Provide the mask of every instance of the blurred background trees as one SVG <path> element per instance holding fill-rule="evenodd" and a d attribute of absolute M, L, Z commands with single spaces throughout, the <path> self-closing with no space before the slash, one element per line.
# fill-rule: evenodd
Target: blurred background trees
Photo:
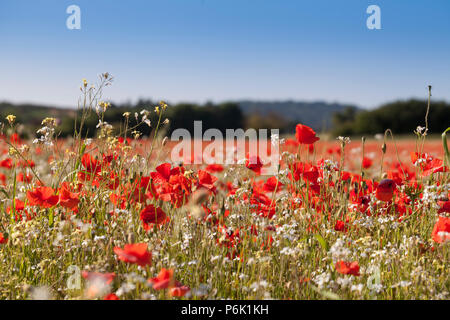
<path fill-rule="evenodd" d="M 419 126 L 425 126 L 425 117 L 428 101 L 412 99 L 408 100 L 391 102 L 371 110 L 362 109 L 354 106 L 316 102 L 311 103 L 290 101 L 280 102 L 266 102 L 248 101 L 216 103 L 208 102 L 201 105 L 193 103 L 181 103 L 169 106 L 166 110 L 164 117 L 169 119 L 168 134 L 178 128 L 185 128 L 193 134 L 195 120 L 202 120 L 202 131 L 215 127 L 225 133 L 226 129 L 248 128 L 261 129 L 279 129 L 281 134 L 293 134 L 296 123 L 304 123 L 319 132 L 328 132 L 336 136 L 347 136 L 382 133 L 389 128 L 396 134 L 410 134 Z M 54 117 L 60 120 L 58 128 L 61 137 L 72 135 L 74 130 L 75 117 L 80 118 L 81 112 L 71 109 L 48 107 L 29 104 L 14 104 L 3 102 L 0 106 L 0 122 L 5 122 L 5 117 L 9 114 L 17 115 L 17 123 L 23 124 L 24 130 L 20 131 L 23 136 L 34 136 L 36 131 L 41 125 L 41 121 L 46 117 Z M 154 128 L 158 120 L 154 111 L 155 101 L 141 99 L 135 103 L 112 104 L 105 114 L 104 120 L 119 130 L 123 124 L 125 112 L 130 112 L 129 127 L 136 126 L 135 112 L 139 114 L 143 109 L 150 111 L 150 120 Z M 450 124 L 450 103 L 441 102 L 432 102 L 428 118 L 430 134 L 443 132 Z M 94 110 L 86 121 L 83 135 L 89 137 L 95 136 L 98 118 Z M 145 135 L 150 135 L 152 128 L 142 123 L 137 129 Z"/>
<path fill-rule="evenodd" d="M 355 135 L 384 133 L 385 130 L 389 128 L 396 134 L 411 134 L 419 125 L 425 127 L 425 118 L 427 107 L 427 101 L 411 99 L 406 101 L 398 101 L 386 104 L 374 110 L 359 110 L 348 108 L 333 115 L 333 132 L 335 136 L 344 135 L 348 136 Z M 442 102 L 432 102 L 428 116 L 429 130 L 429 134 L 435 134 L 442 133 L 446 128 L 450 126 L 450 103 Z"/>

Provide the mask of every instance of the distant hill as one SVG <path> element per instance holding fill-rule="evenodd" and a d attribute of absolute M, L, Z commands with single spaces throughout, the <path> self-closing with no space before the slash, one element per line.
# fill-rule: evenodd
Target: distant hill
<path fill-rule="evenodd" d="M 333 114 L 337 112 L 341 112 L 348 107 L 352 107 L 357 110 L 361 110 L 360 108 L 353 105 L 335 103 L 317 102 L 285 101 L 275 101 L 271 102 L 265 101 L 255 101 L 245 100 L 236 102 L 240 107 L 244 114 L 247 115 L 254 113 L 259 113 L 264 116 L 274 114 L 283 118 L 287 121 L 295 123 L 299 123 L 300 122 L 309 126 L 316 130 L 326 130 L 331 128 Z"/>

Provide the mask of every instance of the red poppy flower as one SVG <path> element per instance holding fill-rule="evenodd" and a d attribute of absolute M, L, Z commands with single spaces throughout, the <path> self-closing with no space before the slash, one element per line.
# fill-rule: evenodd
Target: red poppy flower
<path fill-rule="evenodd" d="M 6 176 L 2 173 L 0 173 L 0 180 L 2 184 L 2 185 L 6 185 L 6 180 L 7 180 Z"/>
<path fill-rule="evenodd" d="M 278 181 L 276 177 L 271 177 L 264 183 L 263 188 L 263 190 L 266 192 L 272 192 L 276 190 L 279 191 L 280 188 L 284 186 L 283 185 L 282 183 Z"/>
<path fill-rule="evenodd" d="M 4 237 L 4 235 L 1 231 L 0 233 L 0 244 L 4 244 L 7 243 L 8 239 Z"/>
<path fill-rule="evenodd" d="M 294 179 L 295 181 L 299 180 L 301 176 L 307 181 L 314 183 L 316 183 L 318 178 L 319 178 L 319 170 L 317 166 L 312 165 L 308 163 L 298 162 L 295 163 L 289 166 L 293 174 L 289 173 L 289 175 L 290 179 Z"/>
<path fill-rule="evenodd" d="M 187 200 L 188 196 L 191 192 L 192 181 L 184 176 L 184 168 L 180 167 L 171 170 L 170 177 L 168 181 L 162 180 L 155 180 L 152 186 L 154 186 L 154 194 L 157 195 L 157 198 L 174 204 L 177 208 L 184 204 Z M 150 175 L 154 176 L 153 171 Z M 158 175 L 160 174 L 156 173 Z"/>
<path fill-rule="evenodd" d="M 123 137 L 119 137 L 118 140 L 119 143 L 121 144 L 125 143 L 129 145 L 131 145 L 132 139 L 128 137 L 125 140 Z"/>
<path fill-rule="evenodd" d="M 153 289 L 158 290 L 164 289 L 175 286 L 175 280 L 173 277 L 173 271 L 172 269 L 168 269 L 162 268 L 157 277 L 149 279 L 148 278 L 148 282 L 153 285 Z"/>
<path fill-rule="evenodd" d="M 53 189 L 49 187 L 37 187 L 32 191 L 28 191 L 27 194 L 27 198 L 31 206 L 39 206 L 45 208 L 49 208 L 54 206 L 58 203 L 59 199 L 59 197 L 55 194 Z"/>
<path fill-rule="evenodd" d="M 170 176 L 169 183 L 172 189 L 172 192 L 177 193 L 183 193 L 188 194 L 190 193 L 191 185 L 191 181 L 185 177 L 182 173 L 178 173 Z"/>
<path fill-rule="evenodd" d="M 434 173 L 443 172 L 447 172 L 448 170 L 448 168 L 443 166 L 443 160 L 439 159 L 433 159 L 433 160 L 426 164 L 425 168 L 424 166 L 423 176 L 428 176 Z"/>
<path fill-rule="evenodd" d="M 306 169 L 308 166 L 305 166 L 305 170 L 303 173 L 303 178 L 310 182 L 315 183 L 316 183 L 319 177 L 319 172 L 317 167 L 315 166 L 310 166 L 309 167 L 306 171 Z"/>
<path fill-rule="evenodd" d="M 259 156 L 254 155 L 250 156 L 247 153 L 247 158 L 245 164 L 245 166 L 249 169 L 253 171 L 257 174 L 259 174 L 261 173 L 261 169 L 263 166 L 263 164 Z"/>
<path fill-rule="evenodd" d="M 370 168 L 371 167 L 373 163 L 372 159 L 365 157 L 364 156 L 362 163 L 363 168 L 366 169 Z"/>
<path fill-rule="evenodd" d="M 443 212 L 450 213 L 450 201 L 438 201 L 438 203 L 440 207 L 439 211 L 438 209 L 438 214 L 445 213 Z"/>
<path fill-rule="evenodd" d="M 340 220 L 337 220 L 335 225 L 334 228 L 335 231 L 346 232 L 347 230 L 346 226 L 344 222 Z"/>
<path fill-rule="evenodd" d="M 299 144 L 312 144 L 319 140 L 320 138 L 316 136 L 316 132 L 311 128 L 305 125 L 299 124 L 297 124 L 296 129 L 296 138 Z"/>
<path fill-rule="evenodd" d="M 24 175 L 21 171 L 17 176 L 17 181 L 19 182 L 30 183 L 32 179 L 32 175 L 30 174 L 28 174 Z"/>
<path fill-rule="evenodd" d="M 7 168 L 7 169 L 11 169 L 13 164 L 13 162 L 11 158 L 7 158 L 3 160 L 0 163 L 0 167 Z"/>
<path fill-rule="evenodd" d="M 346 171 L 342 171 L 341 174 L 341 180 L 345 181 L 348 180 L 352 178 L 352 174 L 351 173 Z"/>
<path fill-rule="evenodd" d="M 148 283 L 150 283 L 155 290 L 170 289 L 169 294 L 173 297 L 181 297 L 185 295 L 190 291 L 190 288 L 181 284 L 181 283 L 175 280 L 173 276 L 173 269 L 168 269 L 162 268 L 157 277 L 148 279 Z"/>
<path fill-rule="evenodd" d="M 202 170 L 199 170 L 198 173 L 198 187 L 200 188 L 202 187 L 207 189 L 212 192 L 215 192 L 216 190 L 216 186 L 215 188 L 214 183 L 219 179 L 216 177 L 211 175 L 207 172 Z"/>
<path fill-rule="evenodd" d="M 167 217 L 164 211 L 160 208 L 153 205 L 149 205 L 143 209 L 140 213 L 140 218 L 143 222 L 144 228 L 147 231 L 152 229 L 154 223 L 158 225 L 163 223 L 167 221 Z"/>
<path fill-rule="evenodd" d="M 171 164 L 169 163 L 165 163 L 156 167 L 156 172 L 152 172 L 151 175 L 152 179 L 156 181 L 163 181 L 168 182 L 171 176 L 174 175 L 181 173 L 179 167 L 171 168 Z"/>
<path fill-rule="evenodd" d="M 16 211 L 20 211 L 24 210 L 25 207 L 24 202 L 19 199 L 15 199 L 15 209 Z"/>
<path fill-rule="evenodd" d="M 147 243 L 138 243 L 136 244 L 129 244 L 125 245 L 123 249 L 119 247 L 114 247 L 114 251 L 118 257 L 119 261 L 120 260 L 128 263 L 137 264 L 142 267 L 151 264 L 152 253 L 147 250 L 148 246 Z"/>
<path fill-rule="evenodd" d="M 120 300 L 116 294 L 112 293 L 111 293 L 107 295 L 102 299 L 105 300 Z"/>
<path fill-rule="evenodd" d="M 359 269 L 360 269 L 359 265 L 357 261 L 351 262 L 338 261 L 335 266 L 337 272 L 341 273 L 342 274 L 348 274 L 358 276 L 360 276 Z"/>
<path fill-rule="evenodd" d="M 428 176 L 434 173 L 441 172 L 445 172 L 449 169 L 446 167 L 444 168 L 442 160 L 435 158 L 434 158 L 430 155 L 423 153 L 411 152 L 410 154 L 412 163 L 416 166 L 419 166 L 422 170 L 422 175 L 424 176 Z"/>
<path fill-rule="evenodd" d="M 81 162 L 85 169 L 90 173 L 97 173 L 101 171 L 101 167 L 99 161 L 91 156 L 91 155 L 87 153 L 82 156 Z"/>
<path fill-rule="evenodd" d="M 396 185 L 394 181 L 390 179 L 383 179 L 378 185 L 376 191 L 376 197 L 378 200 L 385 201 L 391 201 L 393 197 L 394 190 Z"/>
<path fill-rule="evenodd" d="M 69 190 L 69 185 L 65 182 L 61 185 L 60 192 L 60 205 L 64 207 L 72 210 L 76 208 L 78 206 L 79 200 L 79 193 L 74 193 Z"/>
<path fill-rule="evenodd" d="M 435 225 L 432 232 L 432 238 L 435 242 L 440 243 L 446 243 L 444 242 L 450 241 L 450 218 L 439 216 L 438 220 Z"/>
<path fill-rule="evenodd" d="M 133 182 L 130 189 L 132 190 L 131 195 L 132 193 L 132 199 L 137 202 L 141 202 L 141 203 L 146 201 L 147 197 L 151 198 L 155 195 L 157 195 L 155 190 L 153 190 L 153 186 L 150 182 L 150 177 L 148 176 L 141 176 Z M 122 194 L 117 196 L 117 199 L 126 200 L 127 198 Z"/>
<path fill-rule="evenodd" d="M 186 295 L 190 290 L 191 289 L 187 286 L 181 285 L 183 286 L 178 286 L 171 288 L 169 292 L 170 296 L 175 297 L 182 297 Z"/>

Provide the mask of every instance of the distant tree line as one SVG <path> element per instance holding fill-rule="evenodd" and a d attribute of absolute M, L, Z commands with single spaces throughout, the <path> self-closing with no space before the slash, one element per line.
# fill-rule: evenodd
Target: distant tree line
<path fill-rule="evenodd" d="M 166 110 L 164 117 L 169 119 L 169 125 L 165 127 L 168 135 L 178 128 L 185 128 L 193 134 L 195 120 L 201 120 L 203 132 L 210 128 L 216 128 L 225 133 L 226 129 L 248 128 L 261 129 L 279 129 L 281 134 L 292 134 L 295 130 L 295 125 L 300 122 L 310 126 L 312 120 L 306 114 L 300 119 L 293 111 L 293 105 L 288 108 L 249 108 L 245 109 L 239 102 L 225 102 L 216 104 L 212 103 L 206 103 L 201 105 L 192 103 L 181 103 L 169 106 Z M 411 133 L 419 126 L 425 126 L 425 116 L 427 108 L 427 101 L 413 100 L 391 102 L 373 110 L 364 110 L 354 107 L 342 107 L 340 111 L 334 112 L 329 115 L 322 114 L 323 119 L 332 115 L 332 134 L 345 136 L 382 133 L 389 128 L 396 134 Z M 61 137 L 73 135 L 76 118 L 80 120 L 81 112 L 74 109 L 67 109 L 47 107 L 28 104 L 14 104 L 3 102 L 0 106 L 0 122 L 5 122 L 5 118 L 9 113 L 17 116 L 16 122 L 23 124 L 19 133 L 23 136 L 35 136 L 36 130 L 40 128 L 42 120 L 46 117 L 54 117 L 60 119 L 60 124 L 57 129 Z M 137 125 L 134 114 L 138 113 L 138 120 L 142 119 L 140 113 L 143 109 L 150 111 L 151 128 L 145 124 L 138 125 L 136 129 L 144 135 L 149 135 L 156 126 L 158 119 L 154 109 L 156 102 L 149 100 L 140 100 L 135 103 L 113 104 L 107 109 L 103 120 L 114 126 L 118 134 L 123 129 L 124 117 L 124 112 L 130 112 L 129 127 L 133 127 Z M 443 102 L 432 102 L 428 117 L 429 133 L 440 133 L 450 126 L 450 104 Z M 98 117 L 93 110 L 85 122 L 82 134 L 88 137 L 94 137 L 97 131 Z"/>
<path fill-rule="evenodd" d="M 226 129 L 250 128 L 259 129 L 280 129 L 281 133 L 293 132 L 296 122 L 288 120 L 276 113 L 262 114 L 255 112 L 244 114 L 239 104 L 234 102 L 214 103 L 209 102 L 202 105 L 191 103 L 182 103 L 171 105 L 166 109 L 162 120 L 169 119 L 169 125 L 164 126 L 168 135 L 178 128 L 185 128 L 193 135 L 194 131 L 194 121 L 201 120 L 203 133 L 206 129 L 215 128 L 225 134 Z M 73 135 L 75 126 L 75 119 L 77 119 L 77 129 L 83 112 L 79 110 L 48 107 L 29 104 L 15 104 L 3 102 L 0 106 L 0 122 L 4 122 L 5 117 L 9 114 L 17 115 L 16 123 L 22 124 L 19 134 L 24 137 L 34 137 L 41 126 L 41 121 L 46 117 L 54 117 L 60 120 L 57 130 L 60 137 L 65 137 Z M 157 125 L 158 117 L 154 109 L 158 103 L 154 101 L 141 99 L 135 103 L 111 104 L 104 115 L 103 121 L 112 124 L 118 134 L 123 129 L 125 112 L 130 112 L 128 127 L 136 127 L 144 136 L 148 136 Z M 93 109 L 83 124 L 82 136 L 93 138 L 96 134 L 99 117 Z M 150 111 L 149 119 L 152 127 L 145 124 L 138 125 L 142 116 L 140 112 L 144 109 Z M 138 120 L 134 117 L 137 112 Z"/>
<path fill-rule="evenodd" d="M 376 109 L 363 111 L 352 108 L 347 108 L 341 112 L 335 113 L 333 117 L 333 133 L 336 135 L 342 135 L 349 136 L 354 135 L 383 133 L 387 129 L 391 129 L 394 133 L 401 134 L 411 133 L 419 126 L 425 127 L 425 117 L 427 110 L 427 101 L 413 99 L 405 101 L 398 101 L 386 104 Z M 450 126 L 450 104 L 443 102 L 432 102 L 429 111 L 428 120 L 429 134 L 441 133 Z"/>
<path fill-rule="evenodd" d="M 167 134 L 178 128 L 182 128 L 187 129 L 192 135 L 194 132 L 194 120 L 201 120 L 203 131 L 212 128 L 216 128 L 224 132 L 228 128 L 233 129 L 238 128 L 242 128 L 244 123 L 244 117 L 238 105 L 233 103 L 226 103 L 216 104 L 208 103 L 204 105 L 191 104 L 187 103 L 181 103 L 167 108 L 164 112 L 162 120 L 169 119 L 169 125 L 164 127 L 167 129 Z M 130 113 L 128 127 L 133 127 L 144 135 L 148 136 L 157 125 L 158 121 L 158 114 L 153 110 L 157 103 L 149 100 L 140 100 L 135 105 L 127 104 L 112 104 L 110 108 L 105 112 L 103 121 L 113 125 L 117 131 L 123 128 L 125 111 Z M 83 135 L 90 137 L 94 136 L 99 119 L 95 112 L 91 112 L 85 123 L 85 127 L 83 131 Z M 74 119 L 66 117 L 63 120 L 60 127 L 61 131 L 61 136 L 71 135 L 74 130 Z M 150 128 L 147 124 L 138 124 L 143 116 L 139 113 L 143 110 L 151 111 L 148 117 L 151 124 Z M 81 111 L 78 111 L 78 119 L 81 115 Z M 136 112 L 138 115 L 137 120 L 135 116 Z"/>

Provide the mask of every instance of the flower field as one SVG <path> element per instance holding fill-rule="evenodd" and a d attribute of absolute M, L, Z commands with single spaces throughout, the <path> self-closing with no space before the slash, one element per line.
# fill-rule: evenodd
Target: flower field
<path fill-rule="evenodd" d="M 426 138 L 427 128 L 420 128 L 407 139 L 397 139 L 390 134 L 369 139 L 329 138 L 300 123 L 290 137 L 276 137 L 267 143 L 280 143 L 280 160 L 277 173 L 270 176 L 260 174 L 265 160 L 252 155 L 236 160 L 236 165 L 172 163 L 170 153 L 176 143 L 164 136 L 164 127 L 171 123 L 163 117 L 165 109 L 171 107 L 162 102 L 138 114 L 124 114 L 124 123 L 119 130 L 102 121 L 109 104 L 100 101 L 99 94 L 108 80 L 107 73 L 97 89 L 84 82 L 81 88 L 83 115 L 94 111 L 99 115 L 98 138 L 88 140 L 82 136 L 83 117 L 79 120 L 78 129 L 70 139 L 57 139 L 58 122 L 51 118 L 44 119 L 36 139 L 22 140 L 18 132 L 20 126 L 12 114 L 4 120 L 0 145 L 1 220 L 0 251 L 0 298 L 5 299 L 449 299 L 450 184 L 445 140 Z M 151 137 L 142 137 L 135 129 L 127 126 L 128 117 L 135 117 L 155 130 Z M 161 121 L 157 124 L 148 123 L 147 114 L 157 112 Z"/>

